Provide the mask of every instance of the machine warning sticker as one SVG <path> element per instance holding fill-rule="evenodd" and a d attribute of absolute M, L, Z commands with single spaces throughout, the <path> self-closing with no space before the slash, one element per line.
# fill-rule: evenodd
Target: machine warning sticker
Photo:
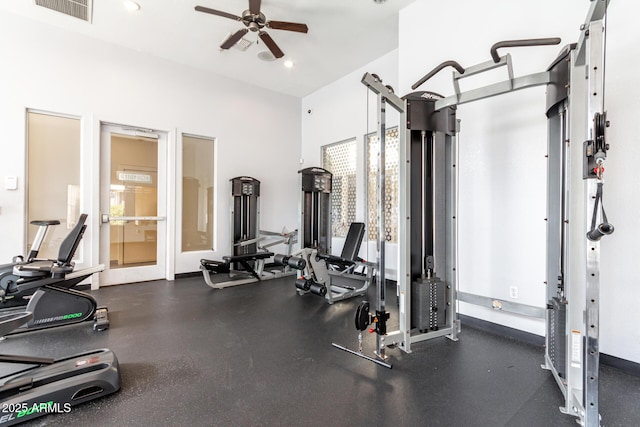
<path fill-rule="evenodd" d="M 580 368 L 582 359 L 581 345 L 582 343 L 581 332 L 576 330 L 571 330 L 571 366 L 575 368 Z"/>

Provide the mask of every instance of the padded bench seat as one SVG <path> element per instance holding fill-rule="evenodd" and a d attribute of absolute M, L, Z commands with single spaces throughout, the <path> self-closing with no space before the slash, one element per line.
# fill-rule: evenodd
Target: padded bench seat
<path fill-rule="evenodd" d="M 260 275 L 250 263 L 252 261 L 263 260 L 274 256 L 274 253 L 270 252 L 257 252 L 259 253 L 223 256 L 223 262 L 213 260 L 201 259 L 201 266 L 206 270 L 217 273 L 229 273 L 231 269 L 230 266 L 233 263 L 238 263 L 242 265 L 246 271 L 260 281 L 261 279 Z"/>
<path fill-rule="evenodd" d="M 274 256 L 274 253 L 270 252 L 258 252 L 260 253 L 247 254 L 223 256 L 223 260 L 229 263 L 236 262 L 248 261 L 260 259 L 265 259 Z"/>

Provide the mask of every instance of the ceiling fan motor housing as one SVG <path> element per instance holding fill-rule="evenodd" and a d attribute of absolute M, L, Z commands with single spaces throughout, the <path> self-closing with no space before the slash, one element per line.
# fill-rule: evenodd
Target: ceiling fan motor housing
<path fill-rule="evenodd" d="M 250 10 L 245 10 L 242 14 L 242 22 L 248 27 L 251 32 L 257 32 L 262 29 L 265 25 L 266 21 L 265 15 L 262 13 L 256 14 L 252 14 Z"/>

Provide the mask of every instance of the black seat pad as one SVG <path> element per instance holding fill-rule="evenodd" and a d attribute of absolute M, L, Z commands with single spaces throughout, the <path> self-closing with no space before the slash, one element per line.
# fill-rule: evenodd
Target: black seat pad
<path fill-rule="evenodd" d="M 238 262 L 254 260 L 270 258 L 275 254 L 271 252 L 260 252 L 258 253 L 246 254 L 236 255 L 222 256 L 225 261 L 230 263 L 234 262 Z"/>

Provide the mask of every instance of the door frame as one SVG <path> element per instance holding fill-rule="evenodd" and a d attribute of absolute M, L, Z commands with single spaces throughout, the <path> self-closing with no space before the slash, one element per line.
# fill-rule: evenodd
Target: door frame
<path fill-rule="evenodd" d="M 174 233 L 175 227 L 175 204 L 174 200 L 175 190 L 175 162 L 171 160 L 175 158 L 175 130 L 169 131 L 153 129 L 146 127 L 134 126 L 95 119 L 91 120 L 93 126 L 93 157 L 90 163 L 94 165 L 92 173 L 91 199 L 93 208 L 94 218 L 92 229 L 95 237 L 92 242 L 93 264 L 99 264 L 101 257 L 101 200 L 102 144 L 103 127 L 120 128 L 124 133 L 137 131 L 160 134 L 158 152 L 158 169 L 165 168 L 164 179 L 159 178 L 158 211 L 157 216 L 165 216 L 165 231 L 162 237 L 165 243 L 162 254 L 165 264 L 163 271 L 164 276 L 158 279 L 174 280 L 174 267 L 175 261 L 173 248 L 175 243 Z M 92 282 L 92 290 L 105 285 L 101 273 L 97 283 Z M 164 148 L 162 144 L 160 139 L 164 139 Z"/>

